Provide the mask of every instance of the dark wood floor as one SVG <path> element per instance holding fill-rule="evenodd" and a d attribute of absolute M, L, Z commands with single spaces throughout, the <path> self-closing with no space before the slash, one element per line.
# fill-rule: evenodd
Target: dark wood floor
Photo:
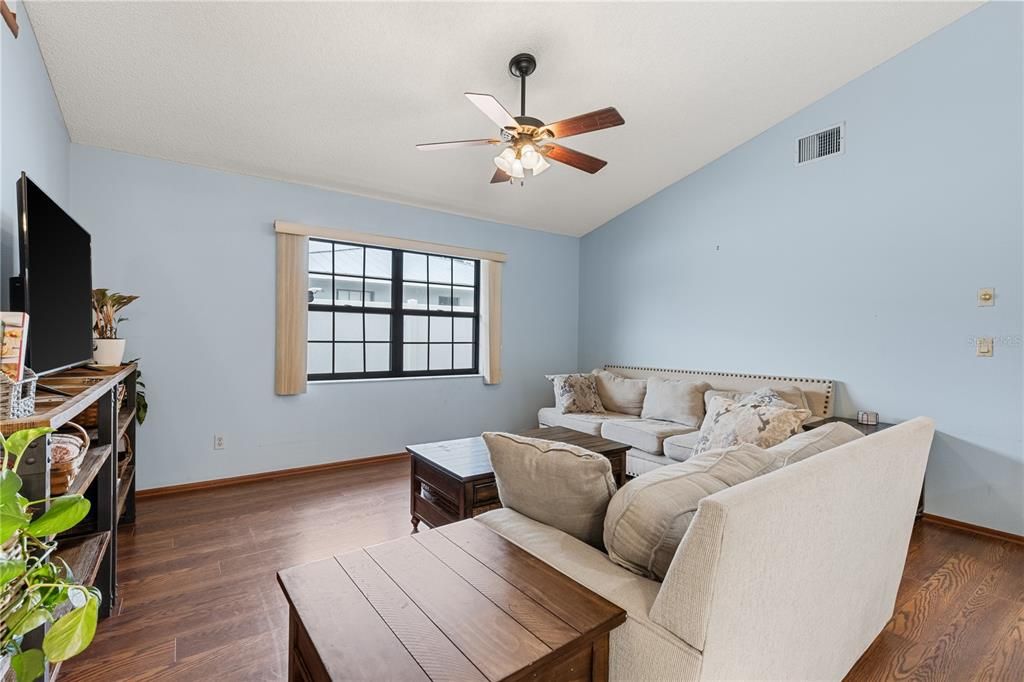
<path fill-rule="evenodd" d="M 116 615 L 101 623 L 92 647 L 66 664 L 61 673 L 63 682 L 162 679 L 187 680 L 283 680 L 286 672 L 287 609 L 274 577 L 278 569 L 409 534 L 407 463 L 399 461 L 138 501 L 137 524 L 121 533 L 120 600 Z M 895 616 L 849 676 L 850 680 L 1024 680 L 1024 547 L 925 523 L 915 529 Z"/>

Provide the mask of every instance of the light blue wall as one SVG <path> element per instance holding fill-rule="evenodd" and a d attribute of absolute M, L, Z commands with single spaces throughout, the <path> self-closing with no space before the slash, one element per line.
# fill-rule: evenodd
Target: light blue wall
<path fill-rule="evenodd" d="M 151 487 L 399 451 L 410 442 L 474 434 L 488 428 L 527 428 L 550 391 L 541 375 L 577 365 L 578 240 L 298 186 L 261 180 L 71 145 L 24 6 L 18 4 L 21 33 L 16 41 L 4 27 L 0 33 L 0 279 L 3 306 L 7 306 L 7 278 L 17 270 L 15 182 L 22 169 L 93 234 L 95 283 L 142 294 L 124 327 L 130 354 L 143 356 L 153 412 L 140 434 L 144 460 L 140 466 L 140 486 Z M 274 268 L 272 222 L 276 217 L 428 240 L 506 251 L 504 383 L 486 388 L 478 377 L 312 386 L 308 395 L 290 399 L 273 396 Z M 225 434 L 227 449 L 212 451 L 213 433 Z"/>
<path fill-rule="evenodd" d="M 6 304 L 6 279 L 16 266 L 14 181 L 24 168 L 94 234 L 96 283 L 143 294 L 124 327 L 131 355 L 143 355 L 154 410 L 142 433 L 141 486 L 150 487 L 395 451 L 408 442 L 532 425 L 536 407 L 550 400 L 543 372 L 617 362 L 829 376 L 841 381 L 838 412 L 875 409 L 890 421 L 928 413 L 939 426 L 928 477 L 928 512 L 1015 532 L 1024 532 L 1022 289 L 1022 146 L 1022 7 L 1003 3 L 984 7 L 620 217 L 577 243 L 569 239 L 335 193 L 70 145 L 25 9 L 19 2 L 20 39 L 0 30 L 0 289 Z M 276 217 L 507 251 L 511 256 L 505 279 L 505 383 L 485 388 L 477 378 L 312 386 L 308 395 L 290 399 L 273 396 L 273 240 L 269 224 Z M 848 154 L 798 169 L 791 164 L 793 138 L 841 120 L 848 122 Z M 992 359 L 975 359 L 970 339 L 981 334 L 1004 339 Z M 993 309 L 975 307 L 976 288 L 995 285 L 999 302 Z M 211 450 L 215 431 L 228 439 L 225 451 Z"/>
<path fill-rule="evenodd" d="M 16 196 L 15 185 L 21 171 L 25 170 L 41 188 L 66 209 L 69 196 L 69 137 L 36 42 L 25 4 L 8 2 L 19 17 L 20 34 L 16 40 L 5 26 L 0 26 L 0 113 L 0 292 L 0 300 L 5 309 L 8 301 L 8 279 L 17 269 Z"/>
<path fill-rule="evenodd" d="M 122 326 L 130 357 L 141 356 L 152 412 L 140 432 L 140 486 L 153 487 L 402 451 L 406 444 L 474 435 L 489 429 L 520 429 L 536 425 L 536 410 L 549 400 L 551 389 L 542 374 L 577 366 L 578 240 L 359 197 L 80 146 L 71 145 L 72 211 L 93 236 L 93 265 L 95 285 L 142 295 L 126 312 L 131 319 Z M 275 239 L 271 223 L 278 218 L 307 223 L 506 252 L 509 259 L 504 269 L 504 382 L 486 387 L 478 377 L 310 385 L 308 394 L 292 397 L 274 396 Z M 225 434 L 226 450 L 212 450 L 214 433 Z"/>
<path fill-rule="evenodd" d="M 584 237 L 581 244 L 580 368 L 611 362 L 830 377 L 842 382 L 836 413 L 850 417 L 859 409 L 877 410 L 884 422 L 929 414 L 939 429 L 927 473 L 927 512 L 1016 533 L 1024 533 L 1024 456 L 1022 452 L 1022 258 L 1022 197 L 1024 193 L 1022 6 L 995 2 L 971 14 Z M 795 138 L 841 121 L 847 121 L 847 154 L 798 168 L 792 163 Z M 973 336 L 998 337 L 993 359 L 975 358 Z M 977 288 L 996 287 L 996 307 L 976 307 Z"/>

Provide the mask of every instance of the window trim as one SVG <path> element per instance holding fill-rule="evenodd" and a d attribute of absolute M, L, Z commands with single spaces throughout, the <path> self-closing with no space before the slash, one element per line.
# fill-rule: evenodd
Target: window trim
<path fill-rule="evenodd" d="M 331 312 L 332 337 L 330 341 L 310 340 L 306 332 L 306 344 L 322 343 L 331 346 L 332 370 L 335 362 L 334 347 L 340 343 L 361 344 L 363 353 L 363 367 L 366 367 L 366 344 L 375 342 L 366 340 L 366 314 L 374 314 L 389 317 L 390 340 L 382 343 L 390 343 L 390 369 L 386 371 L 313 373 L 306 371 L 307 382 L 332 382 L 383 379 L 481 375 L 481 282 L 483 263 L 482 259 L 398 247 L 355 242 L 321 236 L 308 236 L 308 242 L 319 242 L 331 245 L 332 271 L 336 269 L 334 264 L 335 252 L 334 246 L 339 244 L 363 249 L 363 274 L 359 276 L 362 283 L 362 305 L 341 305 L 337 303 L 334 278 L 344 273 L 309 270 L 308 257 L 305 269 L 307 280 L 311 273 L 331 277 L 330 303 L 306 302 L 306 312 Z M 474 311 L 431 310 L 429 292 L 432 285 L 443 286 L 447 283 L 429 282 L 429 265 L 431 256 L 448 258 L 452 261 L 453 275 L 455 259 L 472 261 L 474 265 L 473 289 Z M 456 344 L 470 345 L 472 349 L 472 367 L 429 370 L 429 361 L 431 348 L 429 319 L 437 317 L 451 318 L 453 327 L 452 342 L 438 342 L 452 347 L 452 365 Z M 391 252 L 391 307 L 366 306 L 366 280 L 384 280 L 366 275 L 366 252 L 368 248 Z M 407 343 L 427 346 L 427 370 L 394 369 L 403 365 L 405 345 L 404 324 L 406 316 L 427 318 L 427 341 Z M 336 341 L 335 319 L 333 313 L 362 314 L 363 337 L 361 341 Z M 427 289 L 427 309 L 404 309 L 403 286 L 405 282 L 425 285 Z M 425 256 L 427 260 L 426 280 L 404 279 L 404 257 L 406 253 Z M 472 320 L 472 342 L 454 342 L 454 321 L 459 318 Z M 468 287 L 449 282 L 450 295 L 454 298 L 454 286 Z"/>

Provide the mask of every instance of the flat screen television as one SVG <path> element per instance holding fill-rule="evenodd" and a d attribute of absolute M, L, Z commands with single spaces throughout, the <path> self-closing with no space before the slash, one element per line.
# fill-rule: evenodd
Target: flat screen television
<path fill-rule="evenodd" d="M 91 236 L 23 172 L 17 184 L 20 275 L 11 279 L 11 304 L 13 309 L 29 314 L 27 366 L 40 375 L 90 363 L 93 355 L 92 317 Z"/>

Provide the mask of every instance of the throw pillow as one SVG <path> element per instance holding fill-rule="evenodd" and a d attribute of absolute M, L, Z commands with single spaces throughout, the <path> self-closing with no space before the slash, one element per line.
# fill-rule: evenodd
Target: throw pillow
<path fill-rule="evenodd" d="M 549 525 L 600 549 L 606 508 L 616 489 L 610 461 L 606 457 L 572 445 L 503 433 L 484 433 L 482 437 L 489 451 L 500 500 L 503 505 L 539 522 Z"/>
<path fill-rule="evenodd" d="M 656 377 L 650 377 L 647 381 L 647 391 L 643 404 L 641 418 L 669 421 L 697 428 L 702 422 L 705 412 L 703 395 L 710 387 L 709 383 L 683 380 L 673 380 Z"/>
<path fill-rule="evenodd" d="M 682 539 L 696 512 L 700 499 L 775 469 L 775 455 L 750 444 L 742 444 L 732 448 L 710 451 L 682 463 L 664 466 L 631 480 L 616 493 L 609 504 L 604 522 L 604 541 L 610 559 L 617 564 L 646 577 L 662 580 L 666 574 Z"/>
<path fill-rule="evenodd" d="M 592 373 L 596 379 L 597 390 L 602 404 L 605 410 L 615 412 L 637 416 L 641 414 L 647 389 L 647 379 L 629 379 L 601 369 L 595 369 Z"/>
<path fill-rule="evenodd" d="M 784 401 L 770 389 L 761 389 L 738 401 L 720 397 L 713 398 L 694 450 L 694 456 L 709 450 L 732 446 L 741 443 L 750 443 L 763 448 L 769 448 L 800 432 L 800 426 L 811 414 L 810 410 L 799 408 Z"/>
<path fill-rule="evenodd" d="M 595 376 L 587 374 L 566 374 L 564 375 L 552 375 L 546 376 L 553 384 L 555 394 L 556 404 L 563 414 L 568 413 L 604 413 L 605 411 L 598 393 Z"/>
<path fill-rule="evenodd" d="M 863 437 L 862 433 L 848 424 L 840 422 L 834 422 L 796 435 L 768 449 L 776 458 L 776 464 L 778 468 L 802 461 L 814 455 L 846 443 Z"/>
<path fill-rule="evenodd" d="M 807 409 L 811 408 L 802 389 L 794 385 L 789 385 L 783 387 L 773 388 L 765 387 L 757 389 L 754 392 L 763 390 L 774 391 L 782 400 L 800 408 Z M 740 401 L 752 395 L 753 392 L 749 392 L 730 390 L 722 390 L 713 388 L 705 392 L 704 396 L 705 406 L 709 404 L 711 399 L 715 397 L 722 397 Z"/>

